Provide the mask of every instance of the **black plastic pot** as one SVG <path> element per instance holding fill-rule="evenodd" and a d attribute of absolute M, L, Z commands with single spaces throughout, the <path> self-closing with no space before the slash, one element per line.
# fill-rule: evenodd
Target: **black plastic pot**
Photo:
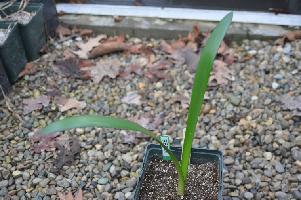
<path fill-rule="evenodd" d="M 27 60 L 24 47 L 21 38 L 19 31 L 19 27 L 16 23 L 8 22 L 0 22 L 0 29 L 8 29 L 9 25 L 11 30 L 6 40 L 0 47 L 0 56 L 4 66 L 6 72 L 10 82 L 12 83 L 18 79 L 18 75 L 22 70 L 25 66 L 27 62 Z"/>
<path fill-rule="evenodd" d="M 46 37 L 44 24 L 43 9 L 43 4 L 39 4 L 37 3 L 30 5 L 32 4 L 27 5 L 24 11 L 31 12 L 35 12 L 36 14 L 32 18 L 28 24 L 21 24 L 19 23 L 20 32 L 21 36 L 26 52 L 27 60 L 32 61 L 39 58 L 40 56 L 40 51 L 44 46 L 46 43 Z M 8 15 L 17 12 L 19 7 L 19 3 L 17 3 L 7 8 L 4 12 Z"/>
<path fill-rule="evenodd" d="M 0 60 L 0 84 L 2 89 L 5 94 L 9 93 L 11 89 L 11 85 L 8 79 L 8 77 L 5 70 L 1 59 Z M 3 99 L 3 95 L 1 89 L 0 90 L 0 99 Z"/>
<path fill-rule="evenodd" d="M 217 163 L 217 165 L 219 173 L 219 181 L 220 185 L 218 195 L 218 200 L 222 200 L 223 184 L 223 155 L 221 151 L 215 150 L 199 149 L 193 148 L 192 151 L 191 159 L 191 163 L 198 164 L 206 162 L 213 162 Z M 139 198 L 140 190 L 144 176 L 145 170 L 147 166 L 151 159 L 151 158 L 155 157 L 162 158 L 162 149 L 160 145 L 159 145 L 152 144 L 148 145 L 146 150 L 145 153 L 143 161 L 142 171 L 137 184 L 136 186 L 134 198 L 136 200 L 140 200 Z M 171 151 L 175 154 L 175 156 L 179 159 L 181 155 L 181 148 L 177 147 L 171 147 Z"/>
<path fill-rule="evenodd" d="M 53 0 L 31 0 L 32 4 L 37 3 L 43 3 L 43 13 L 45 25 L 46 32 L 47 36 L 54 38 L 56 35 L 56 29 L 59 23 L 55 1 Z"/>

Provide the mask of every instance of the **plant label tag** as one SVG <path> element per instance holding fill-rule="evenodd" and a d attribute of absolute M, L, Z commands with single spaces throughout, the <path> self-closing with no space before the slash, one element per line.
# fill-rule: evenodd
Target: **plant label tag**
<path fill-rule="evenodd" d="M 170 148 L 169 136 L 167 135 L 164 135 L 160 136 L 160 140 L 169 150 Z M 162 152 L 163 160 L 171 160 L 170 156 L 169 155 L 162 146 Z"/>

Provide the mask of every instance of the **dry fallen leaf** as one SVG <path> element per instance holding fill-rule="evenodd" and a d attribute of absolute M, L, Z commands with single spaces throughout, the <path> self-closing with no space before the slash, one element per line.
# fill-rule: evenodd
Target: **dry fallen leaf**
<path fill-rule="evenodd" d="M 227 64 L 222 61 L 218 60 L 215 60 L 214 63 L 212 74 L 210 78 L 210 80 L 209 85 L 212 86 L 219 85 L 223 85 L 227 84 L 229 80 L 232 80 L 232 72 L 227 68 Z"/>
<path fill-rule="evenodd" d="M 135 122 L 139 124 L 145 128 L 149 128 L 148 126 L 150 123 L 152 119 L 151 117 L 147 115 L 143 116 L 144 115 L 139 116 L 140 115 L 130 118 L 130 120 Z"/>
<path fill-rule="evenodd" d="M 143 57 L 139 57 L 139 58 L 135 60 L 131 63 L 128 65 L 127 65 L 120 71 L 119 76 L 120 77 L 127 80 L 131 79 L 131 74 L 143 75 L 143 71 L 144 67 L 148 64 L 149 60 L 147 58 Z"/>
<path fill-rule="evenodd" d="M 79 63 L 79 67 L 82 71 L 82 68 L 91 67 L 95 65 L 95 63 L 91 60 L 80 60 Z"/>
<path fill-rule="evenodd" d="M 141 105 L 141 95 L 139 95 L 137 91 L 131 91 L 133 92 L 129 92 L 120 100 L 124 103 L 129 104 Z"/>
<path fill-rule="evenodd" d="M 297 39 L 301 39 L 301 30 L 294 30 L 296 31 L 291 31 L 286 33 L 285 36 L 286 37 L 288 41 L 293 41 Z"/>
<path fill-rule="evenodd" d="M 74 109 L 80 110 L 86 107 L 86 103 L 82 101 L 79 101 L 75 99 L 68 99 L 64 97 L 57 97 L 56 96 L 55 101 L 58 105 L 60 112 L 64 112 L 71 109 L 76 108 Z"/>
<path fill-rule="evenodd" d="M 97 62 L 95 66 L 91 67 L 84 68 L 81 70 L 85 71 L 89 71 L 92 78 L 94 82 L 98 83 L 106 76 L 110 77 L 111 78 L 116 78 L 120 71 L 120 67 L 121 65 L 120 61 L 116 59 L 112 59 L 110 60 L 108 59 L 104 60 L 102 59 Z"/>
<path fill-rule="evenodd" d="M 24 68 L 20 73 L 18 76 L 20 78 L 26 75 L 31 75 L 37 72 L 37 65 L 35 63 L 31 62 L 29 63 L 27 63 Z"/>
<path fill-rule="evenodd" d="M 136 134 L 134 133 L 130 133 L 124 132 L 122 136 L 122 143 L 127 144 L 137 144 L 138 142 L 137 137 L 136 139 Z"/>
<path fill-rule="evenodd" d="M 79 29 L 79 33 L 81 37 L 90 36 L 93 34 L 93 30 L 89 29 Z"/>
<path fill-rule="evenodd" d="M 193 42 L 197 42 L 199 38 L 201 31 L 200 33 L 200 29 L 198 25 L 194 25 L 191 32 L 188 34 L 187 39 L 189 41 Z"/>
<path fill-rule="evenodd" d="M 178 39 L 178 40 L 171 42 L 171 47 L 174 49 L 181 49 L 185 47 L 186 46 L 185 42 L 181 39 Z"/>
<path fill-rule="evenodd" d="M 218 54 L 224 54 L 228 49 L 228 48 L 227 44 L 223 41 L 222 41 L 220 46 L 218 50 Z"/>
<path fill-rule="evenodd" d="M 128 46 L 127 52 L 131 53 L 132 54 L 139 54 L 143 53 L 143 49 L 141 48 L 143 48 L 143 44 L 134 44 L 136 45 L 132 45 Z"/>
<path fill-rule="evenodd" d="M 117 41 L 107 41 L 94 48 L 93 50 L 88 53 L 88 58 L 95 58 L 104 55 L 112 53 L 117 52 L 123 51 L 128 49 L 128 45 L 123 42 Z"/>
<path fill-rule="evenodd" d="M 56 143 L 56 147 L 58 150 L 59 151 L 56 159 L 54 162 L 54 169 L 53 167 L 54 172 L 56 172 L 66 165 L 72 165 L 75 159 L 75 156 L 80 153 L 80 144 L 78 139 L 73 137 L 66 137 L 67 139 L 63 141 L 57 141 Z"/>
<path fill-rule="evenodd" d="M 58 136 L 57 134 L 45 135 L 38 134 L 34 134 L 34 135 L 30 137 L 30 141 L 34 152 L 37 153 L 39 153 L 43 151 L 53 151 L 55 150 L 55 146 L 56 140 Z"/>
<path fill-rule="evenodd" d="M 60 39 L 62 39 L 67 36 L 70 36 L 72 33 L 72 31 L 68 28 L 61 25 L 59 25 L 56 30 L 56 32 L 59 36 Z"/>
<path fill-rule="evenodd" d="M 58 193 L 58 197 L 59 195 L 60 200 L 73 200 L 73 197 L 71 191 L 69 191 L 66 195 L 61 193 Z"/>
<path fill-rule="evenodd" d="M 80 42 L 79 42 L 76 44 L 80 50 L 76 51 L 73 51 L 73 53 L 77 55 L 79 58 L 86 59 L 88 58 L 88 54 L 93 48 L 98 46 L 100 41 L 107 38 L 107 36 L 103 34 L 101 34 L 94 38 L 89 38 L 89 39 L 86 43 Z"/>
<path fill-rule="evenodd" d="M 171 45 L 164 40 L 162 40 L 160 44 L 162 50 L 167 53 L 170 54 L 172 54 L 175 50 Z"/>
<path fill-rule="evenodd" d="M 53 67 L 53 70 L 57 73 L 63 76 L 77 78 L 81 78 L 86 79 L 90 77 L 90 75 L 86 72 L 82 71 L 80 68 L 80 60 L 74 57 L 71 57 L 69 58 L 57 61 L 55 63 Z"/>
<path fill-rule="evenodd" d="M 146 71 L 145 76 L 150 79 L 155 79 L 153 78 L 160 79 L 169 79 L 170 77 L 166 72 L 165 73 L 166 69 L 170 68 L 172 64 L 170 61 L 166 60 L 161 60 L 157 62 L 148 66 L 148 70 Z"/>
<path fill-rule="evenodd" d="M 230 65 L 234 63 L 236 60 L 235 56 L 234 55 L 234 50 L 229 48 L 229 49 L 224 52 L 223 55 L 223 60 L 226 64 Z"/>
<path fill-rule="evenodd" d="M 299 39 L 301 39 L 301 30 L 293 30 L 295 31 L 290 31 L 284 34 L 282 38 L 277 39 L 275 42 L 277 45 L 283 45 L 287 42 L 293 41 Z"/>
<path fill-rule="evenodd" d="M 174 52 L 171 56 L 174 60 L 178 61 L 178 62 L 183 64 L 186 63 L 188 67 L 188 69 L 191 73 L 194 72 L 195 72 L 197 64 L 198 64 L 199 57 L 198 54 L 194 53 L 192 49 L 188 48 L 183 48 L 185 49 L 179 49 Z"/>
<path fill-rule="evenodd" d="M 25 115 L 32 112 L 33 111 L 42 109 L 43 107 L 47 107 L 49 105 L 50 101 L 50 97 L 46 96 L 47 95 L 43 95 L 35 99 L 24 99 L 23 102 L 24 105 L 23 114 L 25 114 Z"/>
<path fill-rule="evenodd" d="M 76 56 L 71 50 L 67 49 L 66 50 L 65 49 L 63 53 L 64 59 L 75 58 Z"/>

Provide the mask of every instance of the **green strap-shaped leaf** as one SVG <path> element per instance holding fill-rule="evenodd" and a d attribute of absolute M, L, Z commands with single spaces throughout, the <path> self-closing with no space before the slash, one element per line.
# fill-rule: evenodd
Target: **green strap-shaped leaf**
<path fill-rule="evenodd" d="M 191 150 L 197 122 L 200 114 L 202 104 L 203 104 L 205 92 L 206 92 L 210 75 L 215 58 L 219 47 L 232 20 L 233 14 L 232 12 L 224 17 L 211 34 L 205 46 L 201 51 L 200 59 L 197 67 L 193 86 L 191 99 L 189 109 L 187 124 L 183 148 L 181 164 L 185 182 L 188 172 L 188 168 L 190 161 Z"/>
<path fill-rule="evenodd" d="M 152 138 L 162 146 L 167 152 L 170 155 L 171 159 L 175 166 L 181 181 L 184 181 L 180 163 L 172 152 L 159 140 L 155 134 L 136 123 L 128 120 L 107 116 L 87 115 L 82 116 L 75 116 L 66 118 L 59 121 L 54 122 L 39 131 L 39 134 L 46 135 L 56 132 L 58 132 L 76 128 L 96 127 L 103 128 L 113 128 L 118 129 L 129 130 L 142 133 Z"/>

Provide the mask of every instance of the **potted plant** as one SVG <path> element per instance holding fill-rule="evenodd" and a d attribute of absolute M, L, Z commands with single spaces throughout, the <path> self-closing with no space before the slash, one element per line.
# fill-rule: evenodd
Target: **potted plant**
<path fill-rule="evenodd" d="M 157 138 L 155 134 L 136 123 L 123 119 L 106 116 L 93 116 L 89 115 L 83 116 L 76 116 L 68 118 L 55 122 L 40 130 L 39 134 L 49 134 L 74 128 L 92 127 L 113 128 L 129 130 L 143 133 L 158 142 L 171 161 L 162 161 L 161 148 L 157 145 L 152 145 L 148 146 L 144 160 L 143 169 L 144 169 L 138 182 L 135 194 L 135 199 L 222 199 L 222 173 L 223 163 L 222 152 L 203 149 L 193 149 L 192 145 L 199 114 L 204 100 L 204 96 L 208 85 L 209 78 L 213 63 L 219 47 L 232 20 L 233 15 L 232 11 L 222 19 L 212 33 L 201 53 L 195 76 L 189 110 L 186 130 L 182 148 L 173 148 L 169 149 L 168 143 Z M 160 177 L 165 175 L 168 177 Z M 175 185 L 175 187 L 169 187 Z"/>
<path fill-rule="evenodd" d="M 20 36 L 19 29 L 19 28 L 15 22 L 0 22 L 0 56 L 4 66 L 6 72 L 9 79 L 11 83 L 17 80 L 18 79 L 18 75 L 22 70 L 25 66 L 27 62 L 27 60 L 24 47 Z"/>
<path fill-rule="evenodd" d="M 46 37 L 44 24 L 43 9 L 43 4 L 38 3 L 32 4 L 28 4 L 24 9 L 20 9 L 20 3 L 16 3 L 11 6 L 5 9 L 2 13 L 2 20 L 9 21 L 16 21 L 19 25 L 20 32 L 21 36 L 26 52 L 27 59 L 30 61 L 34 60 L 40 57 L 40 51 L 46 43 Z"/>
<path fill-rule="evenodd" d="M 8 79 L 8 77 L 4 68 L 2 60 L 0 58 L 0 100 L 3 99 L 5 94 L 9 93 L 10 89 L 11 89 L 11 85 Z"/>

